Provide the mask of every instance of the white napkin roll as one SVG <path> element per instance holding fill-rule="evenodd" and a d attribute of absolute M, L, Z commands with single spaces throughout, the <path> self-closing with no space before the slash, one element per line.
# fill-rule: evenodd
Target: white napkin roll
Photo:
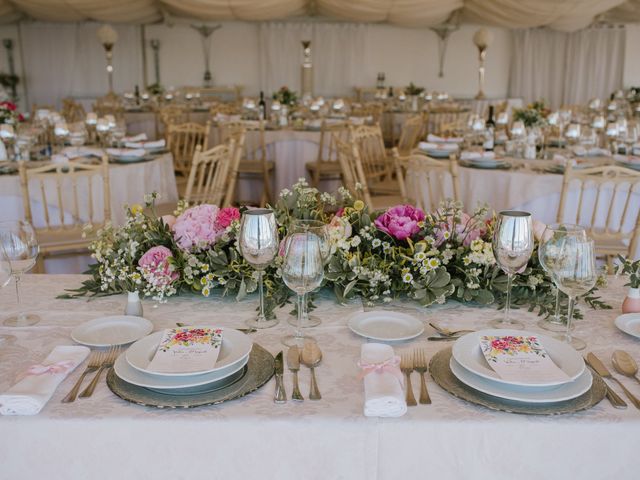
<path fill-rule="evenodd" d="M 389 345 L 374 343 L 362 344 L 360 365 L 363 369 L 365 398 L 364 409 L 364 415 L 371 417 L 398 417 L 404 415 L 407 409 L 403 387 L 402 375 L 393 348 Z"/>
<path fill-rule="evenodd" d="M 122 149 L 110 148 L 106 150 L 107 154 L 116 157 L 121 157 L 125 156 L 130 157 L 143 157 L 146 155 L 146 151 L 143 149 Z"/>
<path fill-rule="evenodd" d="M 42 364 L 30 367 L 23 378 L 6 392 L 0 396 L 0 415 L 36 415 L 50 399 L 57 387 L 79 364 L 83 362 L 90 352 L 89 348 L 82 346 L 56 346 Z"/>
<path fill-rule="evenodd" d="M 126 143 L 127 142 L 142 142 L 147 140 L 148 138 L 145 132 L 134 136 L 124 137 L 123 137 L 122 141 Z"/>
<path fill-rule="evenodd" d="M 427 139 L 428 142 L 439 143 L 452 143 L 456 144 L 458 143 L 462 143 L 464 139 L 460 137 L 442 137 L 435 135 L 431 134 L 428 134 Z"/>
<path fill-rule="evenodd" d="M 165 139 L 161 139 L 161 140 L 145 142 L 143 145 L 143 148 L 148 149 L 152 149 L 163 148 L 167 145 Z"/>

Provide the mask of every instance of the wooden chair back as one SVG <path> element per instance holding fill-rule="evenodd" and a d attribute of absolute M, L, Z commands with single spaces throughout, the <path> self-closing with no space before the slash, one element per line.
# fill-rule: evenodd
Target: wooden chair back
<path fill-rule="evenodd" d="M 574 223 L 580 225 L 590 225 L 587 229 L 587 233 L 595 242 L 597 254 L 605 256 L 610 259 L 617 254 L 628 255 L 636 255 L 640 233 L 640 171 L 618 166 L 601 166 L 576 170 L 569 164 L 565 171 L 557 218 L 557 222 Z M 570 208 L 569 201 L 574 199 L 577 194 L 576 208 Z"/>
<path fill-rule="evenodd" d="M 442 200 L 445 200 L 445 196 L 437 195 L 436 190 L 442 190 L 445 182 L 446 181 L 444 177 L 450 175 L 452 184 L 453 200 L 456 201 L 460 200 L 460 190 L 458 168 L 458 164 L 455 155 L 451 155 L 449 160 L 440 160 L 429 157 L 423 154 L 413 153 L 403 160 L 406 167 L 412 174 L 407 176 L 407 182 L 411 184 L 416 195 L 415 201 L 417 206 L 425 211 L 432 211 L 438 208 Z"/>
<path fill-rule="evenodd" d="M 124 119 L 124 106 L 120 98 L 116 94 L 110 93 L 97 99 L 93 106 L 93 110 L 99 117 L 103 117 L 107 115 L 113 115 L 118 120 Z"/>
<path fill-rule="evenodd" d="M 370 102 L 372 103 L 358 104 L 352 104 L 350 113 L 350 117 L 360 117 L 365 119 L 365 123 L 372 125 L 380 125 L 381 120 L 384 108 L 383 104 L 376 102 Z"/>
<path fill-rule="evenodd" d="M 229 173 L 233 166 L 234 155 L 236 151 L 236 144 L 233 138 L 227 143 L 222 144 L 205 151 L 204 152 L 199 144 L 196 148 L 186 188 L 185 199 L 190 204 L 210 203 L 223 207 L 226 194 Z"/>
<path fill-rule="evenodd" d="M 387 155 L 381 129 L 379 125 L 368 126 L 364 125 L 358 126 L 350 126 L 350 139 L 357 149 L 364 173 L 369 181 L 380 181 L 392 173 L 392 166 Z"/>
<path fill-rule="evenodd" d="M 167 130 L 167 147 L 173 155 L 174 167 L 177 173 L 186 177 L 190 174 L 191 164 L 198 144 L 203 148 L 208 148 L 208 140 L 210 125 L 208 121 L 205 126 L 193 123 L 177 124 L 169 124 Z"/>
<path fill-rule="evenodd" d="M 61 101 L 63 102 L 61 114 L 64 119 L 69 123 L 83 122 L 85 120 L 86 114 L 84 107 L 73 99 L 71 98 L 66 98 Z"/>
<path fill-rule="evenodd" d="M 185 107 L 181 105 L 168 105 L 160 108 L 158 112 L 158 116 L 166 131 L 167 131 L 169 125 L 176 125 L 188 123 L 188 113 Z"/>
<path fill-rule="evenodd" d="M 341 167 L 342 179 L 344 187 L 351 193 L 354 198 L 363 200 L 367 204 L 371 205 L 371 196 L 368 187 L 365 173 L 356 146 L 353 142 L 345 141 L 338 136 L 334 134 L 333 139 L 336 149 L 337 157 Z"/>
<path fill-rule="evenodd" d="M 404 122 L 397 147 L 401 156 L 406 156 L 410 155 L 412 150 L 416 147 L 424 128 L 424 122 L 422 116 L 417 115 L 409 118 Z"/>

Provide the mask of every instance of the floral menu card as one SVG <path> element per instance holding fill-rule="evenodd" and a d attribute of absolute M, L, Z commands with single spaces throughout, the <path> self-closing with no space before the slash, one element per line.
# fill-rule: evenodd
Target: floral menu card
<path fill-rule="evenodd" d="M 180 327 L 165 330 L 157 350 L 149 365 L 148 370 L 161 373 L 180 373 L 199 372 L 209 370 L 215 366 L 222 344 L 223 329 L 219 328 L 193 327 Z"/>
<path fill-rule="evenodd" d="M 539 383 L 551 383 L 569 380 L 568 375 L 557 366 L 550 357 L 536 336 L 483 336 L 480 340 L 480 346 L 485 358 L 491 367 L 503 380 L 534 384 Z"/>

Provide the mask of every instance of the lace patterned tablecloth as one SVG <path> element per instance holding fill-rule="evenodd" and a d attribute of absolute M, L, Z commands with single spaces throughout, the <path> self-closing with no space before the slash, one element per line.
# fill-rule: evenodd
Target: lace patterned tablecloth
<path fill-rule="evenodd" d="M 439 479 L 503 478 L 534 479 L 578 478 L 583 479 L 636 478 L 640 461 L 636 452 L 636 437 L 640 429 L 640 412 L 631 406 L 625 411 L 614 410 L 606 400 L 589 411 L 558 417 L 534 417 L 490 411 L 454 398 L 429 381 L 433 405 L 412 407 L 404 417 L 390 420 L 363 417 L 363 385 L 356 365 L 363 340 L 346 327 L 347 316 L 364 308 L 358 300 L 341 306 L 328 296 L 319 299 L 314 313 L 322 318 L 322 325 L 313 329 L 325 356 L 317 374 L 323 400 L 277 405 L 273 404 L 274 380 L 250 396 L 221 405 L 187 410 L 162 410 L 130 404 L 113 395 L 102 381 L 92 398 L 65 405 L 60 402 L 79 376 L 84 365 L 66 379 L 37 417 L 0 417 L 0 478 L 14 479 L 23 478 L 120 478 L 229 479 L 233 478 L 360 479 L 430 478 Z M 89 319 L 123 312 L 125 296 L 115 296 L 89 301 L 55 299 L 64 289 L 78 286 L 83 276 L 27 275 L 22 286 L 28 309 L 43 316 L 38 326 L 16 329 L 0 326 L 0 333 L 16 335 L 15 343 L 0 345 L 0 392 L 10 387 L 20 372 L 43 359 L 55 345 L 71 344 L 70 329 Z M 231 299 L 185 296 L 156 307 L 152 302 L 144 301 L 145 316 L 159 329 L 181 322 L 196 323 L 214 322 L 223 326 L 238 327 L 255 311 L 255 296 L 238 303 Z M 614 348 L 627 349 L 640 363 L 640 341 L 617 330 L 613 324 L 625 291 L 621 279 L 612 279 L 603 296 L 615 307 L 612 311 L 585 311 L 585 319 L 578 321 L 576 332 L 607 365 Z M 492 308 L 470 308 L 454 303 L 423 310 L 408 302 L 394 306 L 413 313 L 426 322 L 435 321 L 444 326 L 480 328 L 497 313 Z M 280 338 L 289 331 L 288 308 L 279 312 L 280 325 L 251 335 L 253 339 L 274 354 L 281 350 Z M 428 342 L 430 327 L 416 340 L 393 346 L 399 354 L 417 347 L 426 348 L 429 357 L 449 342 Z M 14 291 L 10 286 L 0 291 L 0 310 L 2 316 L 15 311 Z M 308 397 L 309 371 L 303 368 L 300 377 L 302 393 Z M 516 313 L 535 331 L 536 314 Z M 640 385 L 623 380 L 631 390 L 640 396 Z M 291 394 L 291 374 L 285 373 L 286 390 Z M 414 374 L 414 388 L 417 393 L 418 377 Z"/>

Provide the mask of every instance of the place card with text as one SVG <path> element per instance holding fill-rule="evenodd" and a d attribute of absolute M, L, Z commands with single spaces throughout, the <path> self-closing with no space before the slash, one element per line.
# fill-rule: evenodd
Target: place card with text
<path fill-rule="evenodd" d="M 568 375 L 557 366 L 550 357 L 536 336 L 483 336 L 480 340 L 481 349 L 485 358 L 493 370 L 504 380 L 525 383 L 551 383 L 569 380 Z"/>
<path fill-rule="evenodd" d="M 200 372 L 210 370 L 215 366 L 222 344 L 223 328 L 191 327 L 180 327 L 165 330 L 157 350 L 149 365 L 148 370 L 161 373 L 179 373 Z"/>

